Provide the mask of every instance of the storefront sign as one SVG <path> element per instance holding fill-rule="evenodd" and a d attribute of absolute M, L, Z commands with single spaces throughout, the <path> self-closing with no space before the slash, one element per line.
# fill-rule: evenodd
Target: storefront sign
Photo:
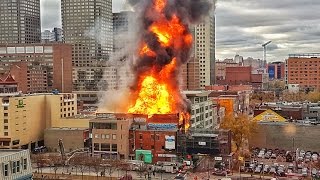
<path fill-rule="evenodd" d="M 177 124 L 163 124 L 149 123 L 147 126 L 149 130 L 170 130 L 177 129 Z"/>
<path fill-rule="evenodd" d="M 158 154 L 158 157 L 163 157 L 170 158 L 174 158 L 177 156 L 174 154 Z"/>

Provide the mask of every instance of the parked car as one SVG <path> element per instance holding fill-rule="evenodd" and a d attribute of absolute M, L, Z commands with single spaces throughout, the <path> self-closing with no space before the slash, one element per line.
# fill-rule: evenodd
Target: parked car
<path fill-rule="evenodd" d="M 294 164 L 290 163 L 288 166 L 288 169 L 294 170 Z"/>
<path fill-rule="evenodd" d="M 318 154 L 312 154 L 311 158 L 312 158 L 313 161 L 317 161 L 318 159 Z"/>
<path fill-rule="evenodd" d="M 264 174 L 265 173 L 268 173 L 270 169 L 269 165 L 265 165 L 263 169 Z"/>
<path fill-rule="evenodd" d="M 303 177 L 307 177 L 308 175 L 308 169 L 307 168 L 303 168 L 302 171 L 302 173 L 301 173 Z"/>
<path fill-rule="evenodd" d="M 305 151 L 304 150 L 300 150 L 299 156 L 300 155 L 302 157 L 306 156 L 305 155 Z"/>
<path fill-rule="evenodd" d="M 277 157 L 275 153 L 272 153 L 271 156 L 272 159 L 276 159 L 276 157 Z"/>
<path fill-rule="evenodd" d="M 275 166 L 271 166 L 270 171 L 269 169 L 269 173 L 274 173 L 272 174 L 276 173 L 276 167 Z"/>
<path fill-rule="evenodd" d="M 318 173 L 317 169 L 313 168 L 311 171 L 311 173 L 312 177 L 316 177 L 317 173 Z"/>
<path fill-rule="evenodd" d="M 277 175 L 282 177 L 287 176 L 285 174 L 285 170 L 282 164 L 281 166 L 279 166 L 277 171 Z"/>
<path fill-rule="evenodd" d="M 261 167 L 259 165 L 257 168 L 256 166 L 254 173 L 261 173 Z"/>

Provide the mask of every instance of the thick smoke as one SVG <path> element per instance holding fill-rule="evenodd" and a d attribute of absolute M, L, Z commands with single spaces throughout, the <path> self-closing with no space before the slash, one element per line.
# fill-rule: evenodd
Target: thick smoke
<path fill-rule="evenodd" d="M 139 12 L 139 21 L 141 29 L 138 31 L 141 42 L 137 43 L 147 43 L 148 47 L 156 54 L 156 57 L 144 56 L 138 57 L 133 64 L 133 71 L 136 77 L 135 82 L 131 87 L 131 89 L 134 93 L 138 89 L 140 77 L 143 77 L 145 72 L 149 72 L 155 69 L 156 72 L 159 72 L 172 62 L 173 58 L 176 58 L 177 67 L 169 75 L 168 79 L 173 89 L 179 89 L 180 87 L 179 76 L 182 65 L 187 63 L 190 57 L 191 44 L 181 43 L 181 47 L 177 48 L 175 46 L 163 47 L 159 41 L 157 35 L 150 31 L 150 27 L 155 23 L 162 19 L 160 19 L 158 14 L 154 12 L 153 6 L 154 0 L 127 0 L 134 8 L 136 12 Z M 190 34 L 188 27 L 190 25 L 202 22 L 206 16 L 208 16 L 213 6 L 213 4 L 207 0 L 168 0 L 163 12 L 167 21 L 171 21 L 176 15 L 186 28 L 187 27 L 184 33 L 186 35 Z M 190 111 L 190 105 L 180 92 L 180 102 L 176 102 L 182 111 Z M 182 41 L 178 39 L 177 41 Z"/>

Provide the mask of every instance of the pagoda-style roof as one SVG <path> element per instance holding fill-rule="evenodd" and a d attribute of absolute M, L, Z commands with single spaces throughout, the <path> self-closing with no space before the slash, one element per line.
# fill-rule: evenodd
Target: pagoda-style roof
<path fill-rule="evenodd" d="M 7 84 L 12 85 L 17 84 L 17 83 L 13 77 L 12 77 L 11 73 L 7 73 L 1 76 L 0 77 L 0 84 Z"/>

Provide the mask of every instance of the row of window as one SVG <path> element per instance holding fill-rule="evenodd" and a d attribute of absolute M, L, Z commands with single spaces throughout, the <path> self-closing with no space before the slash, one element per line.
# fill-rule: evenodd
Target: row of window
<path fill-rule="evenodd" d="M 118 149 L 117 144 L 101 143 L 102 144 L 98 143 L 94 143 L 94 150 L 97 151 L 110 151 L 117 152 Z"/>
<path fill-rule="evenodd" d="M 100 138 L 103 139 L 110 139 L 110 134 L 95 134 L 95 136 L 94 137 L 98 139 Z M 112 136 L 111 134 L 112 140 L 116 140 L 117 139 L 117 135 L 116 134 L 112 134 Z"/>
<path fill-rule="evenodd" d="M 12 161 L 8 164 L 4 164 L 4 168 L 3 175 L 6 177 L 10 175 L 10 173 L 12 174 L 19 173 L 23 170 L 27 170 L 27 160 L 26 158 L 22 160 L 22 164 L 20 160 L 14 161 Z"/>

